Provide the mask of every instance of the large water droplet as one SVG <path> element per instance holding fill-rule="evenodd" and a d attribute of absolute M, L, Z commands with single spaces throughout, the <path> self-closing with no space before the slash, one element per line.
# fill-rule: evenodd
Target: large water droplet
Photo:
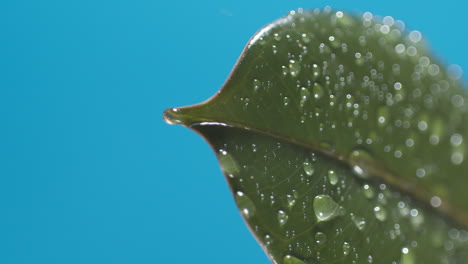
<path fill-rule="evenodd" d="M 340 206 L 328 195 L 322 194 L 324 195 L 319 195 L 315 196 L 313 203 L 313 206 L 315 213 L 316 216 L 319 221 L 329 221 L 339 216 L 344 214 L 344 209 Z"/>
<path fill-rule="evenodd" d="M 239 209 L 241 213 L 244 217 L 248 218 L 252 217 L 255 213 L 255 206 L 251 199 L 242 192 L 241 191 L 237 191 L 235 195 L 235 199 Z"/>

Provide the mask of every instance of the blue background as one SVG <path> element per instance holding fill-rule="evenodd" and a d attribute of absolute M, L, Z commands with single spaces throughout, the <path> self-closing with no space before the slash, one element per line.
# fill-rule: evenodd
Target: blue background
<path fill-rule="evenodd" d="M 185 128 L 165 124 L 160 116 L 165 108 L 198 103 L 208 98 L 220 88 L 249 38 L 264 25 L 293 9 L 330 6 L 341 10 L 370 12 L 403 20 L 410 29 L 420 30 L 429 40 L 433 49 L 448 63 L 458 64 L 468 70 L 468 40 L 466 14 L 467 5 L 455 0 L 434 4 L 424 1 L 251 1 L 164 1 L 46 0 L 42 1 L 2 0 L 0 4 L 0 263 L 264 263 L 270 263 L 243 223 L 213 154 L 208 146 L 199 136 Z"/>

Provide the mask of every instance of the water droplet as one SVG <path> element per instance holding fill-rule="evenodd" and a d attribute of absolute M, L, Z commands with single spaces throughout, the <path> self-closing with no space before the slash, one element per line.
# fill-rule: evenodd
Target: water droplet
<path fill-rule="evenodd" d="M 305 262 L 295 257 L 290 255 L 286 255 L 283 259 L 283 264 L 306 264 Z"/>
<path fill-rule="evenodd" d="M 290 195 L 288 194 L 286 198 L 287 198 L 287 203 L 289 208 L 293 207 L 294 206 L 296 202 L 296 198 L 292 195 Z"/>
<path fill-rule="evenodd" d="M 359 230 L 363 230 L 365 228 L 366 224 L 366 222 L 364 218 L 362 217 L 355 216 L 354 214 L 350 214 L 351 218 L 355 225 Z"/>
<path fill-rule="evenodd" d="M 289 71 L 291 75 L 291 76 L 295 77 L 299 75 L 301 68 L 301 67 L 300 63 L 294 60 L 290 60 L 289 63 Z"/>
<path fill-rule="evenodd" d="M 435 207 L 436 208 L 440 207 L 441 203 L 442 205 L 442 199 L 441 201 L 440 197 L 436 196 L 433 196 L 430 201 L 431 206 Z"/>
<path fill-rule="evenodd" d="M 220 149 L 218 154 L 217 156 L 221 165 L 222 169 L 224 173 L 225 174 L 232 178 L 241 171 L 239 166 L 233 157 L 226 151 L 222 149 Z"/>
<path fill-rule="evenodd" d="M 375 206 L 377 207 L 374 207 L 374 213 L 376 217 L 379 221 L 385 221 L 387 216 L 386 210 L 383 208 L 379 206 Z"/>
<path fill-rule="evenodd" d="M 317 232 L 314 237 L 316 242 L 316 243 L 321 245 L 325 243 L 327 240 L 327 235 L 321 232 Z"/>
<path fill-rule="evenodd" d="M 373 162 L 373 159 L 370 153 L 365 150 L 361 148 L 357 148 L 351 152 L 349 158 L 349 162 L 355 175 L 359 176 L 358 177 L 367 179 L 369 177 L 369 173 L 368 171 Z"/>
<path fill-rule="evenodd" d="M 456 133 L 451 136 L 450 141 L 453 147 L 454 146 L 458 146 L 463 142 L 463 138 L 460 134 Z"/>
<path fill-rule="evenodd" d="M 361 53 L 357 52 L 356 54 L 355 52 L 355 61 L 356 65 L 360 66 L 364 64 L 364 58 Z"/>
<path fill-rule="evenodd" d="M 340 206 L 328 195 L 322 194 L 324 195 L 317 195 L 314 199 L 313 203 L 313 207 L 315 211 L 316 218 L 320 221 L 329 221 L 339 216 L 344 214 L 344 209 Z"/>
<path fill-rule="evenodd" d="M 463 153 L 457 151 L 453 153 L 452 152 L 451 158 L 451 162 L 455 165 L 460 165 L 463 161 L 464 158 Z"/>
<path fill-rule="evenodd" d="M 415 262 L 415 258 L 413 252 L 411 251 L 406 247 L 405 246 L 402 250 L 401 260 L 401 264 L 414 264 Z"/>
<path fill-rule="evenodd" d="M 338 183 L 339 179 L 338 173 L 337 175 L 333 170 L 329 170 L 328 173 L 328 177 L 330 184 L 335 185 Z"/>
<path fill-rule="evenodd" d="M 304 87 L 301 87 L 300 93 L 301 99 L 301 101 L 305 101 L 308 100 L 308 99 L 310 95 L 310 93 L 308 89 Z"/>
<path fill-rule="evenodd" d="M 416 171 L 416 176 L 420 178 L 421 178 L 425 177 L 426 173 L 426 172 L 424 168 L 418 168 Z"/>
<path fill-rule="evenodd" d="M 321 75 L 320 68 L 317 64 L 313 64 L 312 67 L 312 74 L 314 79 L 316 80 Z"/>
<path fill-rule="evenodd" d="M 313 175 L 315 170 L 311 162 L 307 161 L 306 160 L 303 164 L 303 166 L 304 170 L 307 175 L 311 176 Z"/>
<path fill-rule="evenodd" d="M 289 73 L 289 69 L 285 66 L 283 64 L 282 69 L 282 75 L 285 76 Z"/>
<path fill-rule="evenodd" d="M 242 192 L 241 191 L 237 191 L 235 195 L 235 199 L 238 207 L 241 213 L 244 217 L 248 218 L 252 217 L 255 213 L 255 206 L 251 199 Z"/>
<path fill-rule="evenodd" d="M 273 243 L 273 239 L 272 239 L 271 235 L 267 234 L 264 236 L 264 242 L 266 246 L 268 246 L 272 244 Z"/>
<path fill-rule="evenodd" d="M 260 87 L 261 83 L 258 79 L 254 79 L 253 81 L 253 85 L 254 91 L 257 91 Z"/>
<path fill-rule="evenodd" d="M 286 223 L 288 219 L 288 216 L 286 212 L 282 210 L 279 210 L 278 213 L 277 218 L 280 225 L 280 226 L 284 226 Z"/>
<path fill-rule="evenodd" d="M 434 76 L 438 75 L 440 71 L 440 67 L 439 66 L 435 64 L 431 64 L 428 68 L 428 73 L 433 76 Z"/>
<path fill-rule="evenodd" d="M 377 116 L 378 116 L 377 120 L 379 125 L 382 127 L 383 127 L 388 123 L 389 117 L 389 108 L 387 107 L 380 107 L 377 111 Z"/>
<path fill-rule="evenodd" d="M 313 95 L 315 99 L 319 99 L 323 96 L 324 92 L 324 91 L 323 87 L 319 84 L 318 83 L 314 83 L 313 87 L 312 88 Z"/>
<path fill-rule="evenodd" d="M 307 34 L 304 33 L 300 36 L 302 37 L 302 41 L 305 43 L 309 43 L 311 39 L 310 38 Z"/>
<path fill-rule="evenodd" d="M 373 198 L 375 194 L 374 189 L 373 187 L 367 184 L 366 183 L 363 187 L 363 192 L 365 197 L 369 199 Z"/>
<path fill-rule="evenodd" d="M 451 100 L 452 104 L 456 107 L 460 107 L 464 105 L 464 98 L 460 95 L 453 95 L 451 98 Z"/>
<path fill-rule="evenodd" d="M 411 31 L 409 34 L 409 38 L 413 43 L 417 43 L 421 40 L 422 36 L 420 32 L 418 31 Z"/>
<path fill-rule="evenodd" d="M 350 244 L 348 242 L 344 242 L 343 245 L 343 253 L 346 257 L 350 252 L 351 248 L 350 249 Z"/>
<path fill-rule="evenodd" d="M 277 34 L 279 33 L 274 33 L 274 38 L 276 41 L 280 41 L 281 39 L 281 35 Z"/>
<path fill-rule="evenodd" d="M 399 44 L 395 46 L 395 52 L 399 54 L 403 54 L 401 53 L 405 52 L 405 50 L 406 48 L 404 44 Z"/>
<path fill-rule="evenodd" d="M 179 119 L 177 115 L 178 115 L 179 109 L 175 108 L 169 108 L 164 111 L 163 116 L 164 121 L 169 124 L 178 124 L 182 123 L 182 120 Z"/>

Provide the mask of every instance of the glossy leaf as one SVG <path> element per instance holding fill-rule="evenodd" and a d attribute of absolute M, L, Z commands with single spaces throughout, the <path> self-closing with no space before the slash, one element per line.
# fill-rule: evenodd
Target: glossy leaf
<path fill-rule="evenodd" d="M 240 211 L 256 238 L 274 263 L 468 263 L 468 176 L 468 162 L 465 158 L 468 134 L 467 95 L 460 83 L 458 71 L 448 70 L 429 54 L 418 31 L 406 32 L 402 22 L 389 17 L 380 20 L 367 13 L 359 17 L 326 9 L 307 12 L 299 10 L 266 26 L 253 36 L 221 91 L 205 103 L 184 108 L 169 109 L 163 114 L 167 122 L 188 126 L 204 137 L 214 149 L 231 188 Z"/>

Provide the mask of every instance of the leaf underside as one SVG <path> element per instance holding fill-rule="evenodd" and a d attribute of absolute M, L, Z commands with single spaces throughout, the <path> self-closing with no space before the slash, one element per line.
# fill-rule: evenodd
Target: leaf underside
<path fill-rule="evenodd" d="M 468 263 L 468 258 L 468 179 L 465 174 L 468 164 L 465 160 L 468 117 L 467 96 L 459 80 L 459 74 L 448 71 L 429 54 L 418 31 L 406 32 L 403 23 L 387 16 L 382 21 L 367 13 L 358 17 L 326 9 L 293 12 L 263 28 L 251 39 L 223 88 L 211 99 L 199 105 L 167 110 L 164 115 L 167 122 L 185 125 L 202 135 L 214 149 L 241 213 L 260 244 L 274 263 L 404 263 Z"/>

